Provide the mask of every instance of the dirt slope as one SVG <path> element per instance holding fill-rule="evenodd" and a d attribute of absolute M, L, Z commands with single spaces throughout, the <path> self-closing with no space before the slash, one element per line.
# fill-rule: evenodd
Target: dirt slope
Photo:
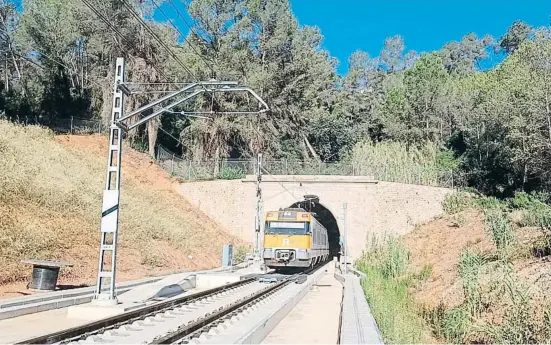
<path fill-rule="evenodd" d="M 454 215 L 447 215 L 441 218 L 419 226 L 403 238 L 405 245 L 410 252 L 410 264 L 409 269 L 411 273 L 418 273 L 425 267 L 430 267 L 431 273 L 428 279 L 413 292 L 416 301 L 423 305 L 434 308 L 442 303 L 448 308 L 458 306 L 464 301 L 462 281 L 457 270 L 463 248 L 470 247 L 482 253 L 488 259 L 482 268 L 479 280 L 483 302 L 487 307 L 480 320 L 499 322 L 510 303 L 508 296 L 495 287 L 503 282 L 503 274 L 500 270 L 495 255 L 496 249 L 489 236 L 484 230 L 484 220 L 481 211 L 470 210 Z M 549 256 L 539 257 L 534 254 L 534 249 L 542 243 L 543 233 L 539 228 L 517 228 L 515 232 L 517 244 L 514 250 L 512 259 L 514 280 L 516 285 L 525 290 L 530 300 L 537 318 L 541 318 L 544 310 L 551 303 L 551 299 L 548 292 L 551 288 L 551 261 Z"/>
<path fill-rule="evenodd" d="M 55 136 L 49 131 L 34 126 L 22 127 L 0 120 L 0 164 L 2 168 L 0 172 L 0 261 L 4 266 L 0 273 L 0 296 L 15 296 L 25 292 L 26 281 L 30 275 L 30 267 L 19 262 L 23 259 L 30 258 L 64 260 L 74 264 L 74 268 L 62 269 L 61 284 L 88 284 L 94 282 L 97 266 L 102 191 L 104 187 L 107 146 L 107 138 L 102 136 Z M 174 181 L 147 156 L 124 146 L 122 180 L 118 272 L 117 281 L 132 279 L 183 269 L 203 269 L 220 265 L 221 248 L 224 243 L 239 244 L 238 240 L 188 203 L 174 188 Z"/>

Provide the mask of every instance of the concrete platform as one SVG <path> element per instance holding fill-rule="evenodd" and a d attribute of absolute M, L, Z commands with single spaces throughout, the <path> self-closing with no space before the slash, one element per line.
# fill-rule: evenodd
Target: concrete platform
<path fill-rule="evenodd" d="M 156 282 L 150 284 L 139 286 L 120 296 L 118 299 L 121 303 L 127 303 L 144 302 L 155 299 L 166 298 L 172 297 L 194 288 L 196 287 L 196 280 L 197 274 L 193 273 L 182 273 L 180 274 L 170 275 Z"/>
<path fill-rule="evenodd" d="M 209 289 L 218 287 L 224 285 L 240 281 L 242 274 L 234 273 L 221 273 L 215 272 L 217 273 L 200 274 L 196 275 L 196 287 L 203 289 Z"/>
<path fill-rule="evenodd" d="M 343 295 L 343 286 L 338 280 L 334 278 L 334 266 L 329 263 L 327 273 L 323 275 L 319 281 L 311 287 L 310 291 L 264 339 L 260 344 L 335 344 L 338 342 L 340 322 L 341 303 Z"/>
<path fill-rule="evenodd" d="M 0 299 L 0 320 L 3 320 L 53 309 L 57 309 L 91 302 L 95 291 L 95 286 L 50 292 L 45 292 L 23 297 L 16 297 L 4 299 Z M 131 281 L 122 282 L 116 284 L 118 298 L 123 302 L 132 302 L 158 298 L 166 298 L 171 295 L 182 292 L 177 286 L 167 286 L 167 281 L 160 283 L 154 288 L 146 286 L 149 284 L 160 282 L 165 278 L 179 276 L 177 277 L 187 276 L 191 274 L 207 274 L 210 272 L 232 272 L 244 267 L 244 265 L 237 265 L 229 268 L 218 267 L 211 270 L 207 270 L 192 272 L 182 272 L 166 276 L 160 276 Z M 155 288 L 162 296 L 154 296 Z M 127 293 L 131 294 L 127 297 L 122 298 Z"/>
<path fill-rule="evenodd" d="M 91 321 L 117 315 L 145 306 L 145 303 L 134 302 L 120 303 L 116 305 L 98 305 L 93 302 L 85 304 L 72 306 L 67 309 L 67 314 L 66 318 L 71 319 L 84 320 Z"/>

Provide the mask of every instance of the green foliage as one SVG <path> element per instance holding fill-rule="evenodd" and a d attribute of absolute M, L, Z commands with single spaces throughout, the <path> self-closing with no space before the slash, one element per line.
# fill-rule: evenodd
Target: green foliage
<path fill-rule="evenodd" d="M 484 264 L 484 260 L 481 254 L 469 248 L 465 248 L 461 254 L 459 264 L 459 275 L 462 279 L 464 296 L 465 296 L 465 304 L 467 309 L 472 316 L 478 315 L 482 309 L 481 297 L 478 279 L 480 268 Z"/>
<path fill-rule="evenodd" d="M 474 200 L 474 204 L 479 208 L 483 210 L 502 210 L 504 213 L 507 207 L 507 203 L 505 201 L 498 199 L 494 197 L 482 197 Z"/>
<path fill-rule="evenodd" d="M 381 180 L 406 183 L 433 185 L 440 185 L 447 182 L 451 178 L 450 171 L 442 168 L 442 151 L 435 144 L 428 142 L 418 146 L 408 146 L 402 143 L 396 142 L 383 142 L 376 144 L 369 141 L 365 141 L 357 144 L 352 151 L 350 158 L 352 164 L 360 170 L 362 174 L 372 175 Z"/>
<path fill-rule="evenodd" d="M 446 213 L 451 214 L 455 214 L 460 212 L 466 210 L 474 205 L 473 200 L 473 196 L 471 193 L 460 191 L 448 194 L 445 198 L 443 202 L 443 208 Z"/>
<path fill-rule="evenodd" d="M 236 265 L 244 262 L 246 259 L 247 254 L 251 253 L 252 247 L 248 245 L 241 244 L 233 247 L 233 256 L 232 261 L 233 259 L 233 264 Z"/>
<path fill-rule="evenodd" d="M 239 167 L 229 167 L 227 166 L 222 168 L 219 172 L 217 176 L 218 179 L 223 179 L 227 180 L 236 179 L 240 179 L 245 177 L 245 172 Z"/>
<path fill-rule="evenodd" d="M 549 194 L 545 192 L 534 193 L 516 192 L 515 197 L 510 200 L 510 204 L 513 209 L 520 210 L 522 216 L 519 225 L 522 226 L 528 226 L 539 227 L 545 229 L 551 229 L 551 208 L 547 203 L 549 200 Z"/>
<path fill-rule="evenodd" d="M 423 317 L 431 327 L 434 335 L 440 339 L 445 339 L 446 342 L 458 344 L 459 343 L 463 343 L 471 330 L 471 324 L 472 320 L 468 311 L 461 307 L 457 307 L 447 310 L 445 304 L 441 303 L 435 308 L 427 309 L 426 307 L 422 312 Z"/>
<path fill-rule="evenodd" d="M 409 258 L 409 254 L 402 243 L 400 239 L 394 236 L 390 235 L 379 238 L 374 235 L 371 240 L 371 247 L 369 251 L 365 256 L 365 260 L 369 261 L 369 264 L 375 267 L 384 277 L 389 279 L 398 277 L 404 274 L 406 269 Z"/>
<path fill-rule="evenodd" d="M 486 231 L 489 235 L 499 251 L 500 255 L 505 256 L 509 253 L 509 248 L 513 243 L 515 238 L 513 226 L 510 218 L 508 212 L 496 207 L 494 208 L 490 208 L 485 211 L 485 227 Z"/>
<path fill-rule="evenodd" d="M 267 101 L 271 113 L 257 117 L 217 116 L 209 122 L 199 119 L 174 120 L 170 114 L 128 133 L 129 138 L 146 142 L 151 155 L 157 141 L 196 161 L 234 157 L 250 157 L 261 151 L 266 157 L 292 158 L 308 161 L 311 157 L 306 140 L 324 161 L 350 159 L 362 174 L 370 174 L 387 181 L 445 186 L 467 185 L 492 196 L 509 197 L 516 191 L 551 190 L 551 158 L 541 148 L 549 142 L 550 125 L 551 71 L 546 64 L 551 58 L 551 34 L 548 28 L 534 29 L 522 22 L 516 21 L 499 40 L 467 34 L 461 40 L 447 43 L 438 51 L 420 54 L 405 49 L 406 43 L 400 35 L 387 38 L 378 58 L 358 50 L 349 57 L 349 73 L 341 78 L 336 72 L 336 62 L 322 46 L 323 36 L 318 28 L 299 25 L 288 0 L 236 0 L 232 2 L 217 0 L 193 0 L 188 8 L 194 28 L 183 43 L 169 23 L 150 20 L 155 7 L 148 1 L 129 0 L 156 35 L 168 45 L 198 79 L 235 80 L 252 88 Z M 0 53 L 6 57 L 10 84 L 0 92 L 0 109 L 9 120 L 20 121 L 27 116 L 53 128 L 71 116 L 109 121 L 112 94 L 113 56 L 127 56 L 127 81 L 137 83 L 153 83 L 174 81 L 175 76 L 189 75 L 117 0 L 100 1 L 93 4 L 105 17 L 115 20 L 119 36 L 92 11 L 80 1 L 28 0 L 20 13 L 7 2 L 0 2 L 4 35 L 0 39 Z M 244 111 L 253 108 L 249 99 L 220 93 L 214 99 L 205 94 L 175 110 L 222 111 Z M 477 73 L 477 62 L 485 58 L 489 47 L 499 47 L 508 56 L 503 63 L 491 70 Z M 126 109 L 136 109 L 158 96 L 140 93 L 127 99 Z M 156 131 L 161 125 L 171 136 Z M 181 138 L 182 144 L 170 136 Z"/>
<path fill-rule="evenodd" d="M 504 293 L 510 303 L 505 312 L 503 322 L 497 325 L 493 323 L 482 328 L 483 333 L 488 334 L 496 343 L 511 344 L 519 344 L 538 343 L 545 338 L 549 336 L 549 334 L 544 327 L 534 320 L 534 312 L 532 304 L 532 299 L 526 286 L 520 283 L 517 278 L 513 276 L 511 264 L 504 263 L 503 268 L 505 269 L 505 273 L 502 279 L 504 289 Z"/>
<path fill-rule="evenodd" d="M 364 257 L 359 260 L 357 267 L 367 275 L 362 281 L 362 286 L 374 317 L 386 343 L 419 343 L 424 341 L 424 334 L 427 327 L 424 321 L 418 313 L 418 308 L 413 301 L 408 289 L 410 281 L 409 279 L 400 279 L 399 276 L 405 272 L 407 261 L 407 254 L 405 249 L 398 239 L 388 236 L 379 241 L 376 237 L 372 237 L 372 245 Z"/>
<path fill-rule="evenodd" d="M 468 311 L 460 307 L 456 307 L 446 312 L 443 320 L 442 329 L 442 334 L 446 340 L 452 343 L 463 343 L 464 339 L 468 334 L 471 326 L 471 318 Z"/>

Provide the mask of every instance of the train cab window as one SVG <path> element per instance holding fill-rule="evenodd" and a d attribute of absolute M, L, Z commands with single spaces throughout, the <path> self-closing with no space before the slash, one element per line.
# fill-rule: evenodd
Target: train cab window
<path fill-rule="evenodd" d="M 309 233 L 310 227 L 308 222 L 286 222 L 272 221 L 267 223 L 265 229 L 265 234 L 280 234 L 297 235 L 301 234 L 304 235 Z"/>

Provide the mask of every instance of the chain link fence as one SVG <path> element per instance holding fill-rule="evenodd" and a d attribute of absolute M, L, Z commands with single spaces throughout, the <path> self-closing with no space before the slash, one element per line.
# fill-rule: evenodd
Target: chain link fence
<path fill-rule="evenodd" d="M 262 164 L 266 174 L 275 175 L 328 175 L 351 176 L 361 176 L 372 177 L 376 180 L 411 184 L 455 188 L 460 185 L 459 179 L 450 171 L 436 171 L 431 169 L 401 170 L 399 168 L 373 167 L 337 162 L 310 162 L 286 160 L 264 160 Z M 196 161 L 186 160 L 165 149 L 161 146 L 158 147 L 156 160 L 160 166 L 174 176 L 190 181 L 197 180 L 236 179 L 255 174 L 256 168 L 256 159 L 230 159 L 202 161 Z"/>
<path fill-rule="evenodd" d="M 337 162 L 324 162 L 289 160 L 271 160 L 267 159 L 262 162 L 265 173 L 272 175 L 321 175 L 362 176 L 371 177 L 377 180 L 382 181 L 453 188 L 466 186 L 464 175 L 455 174 L 451 171 L 437 171 L 433 169 L 418 168 L 405 170 L 398 166 L 391 167 L 377 166 L 367 166 L 363 165 Z M 189 181 L 198 180 L 231 179 L 243 178 L 247 175 L 252 175 L 256 173 L 256 159 L 229 159 L 201 161 L 186 160 L 158 145 L 156 161 L 161 167 L 172 175 Z M 43 125 L 52 129 L 55 133 L 72 134 L 108 134 L 108 127 L 103 124 L 101 120 L 97 120 L 74 117 L 63 119 L 48 120 L 36 118 L 25 117 L 16 119 L 14 122 L 24 125 Z"/>
<path fill-rule="evenodd" d="M 103 124 L 101 120 L 74 117 L 63 119 L 49 119 L 34 117 L 19 117 L 12 120 L 15 123 L 22 125 L 39 125 L 48 127 L 57 134 L 103 134 L 108 133 L 108 127 Z"/>

